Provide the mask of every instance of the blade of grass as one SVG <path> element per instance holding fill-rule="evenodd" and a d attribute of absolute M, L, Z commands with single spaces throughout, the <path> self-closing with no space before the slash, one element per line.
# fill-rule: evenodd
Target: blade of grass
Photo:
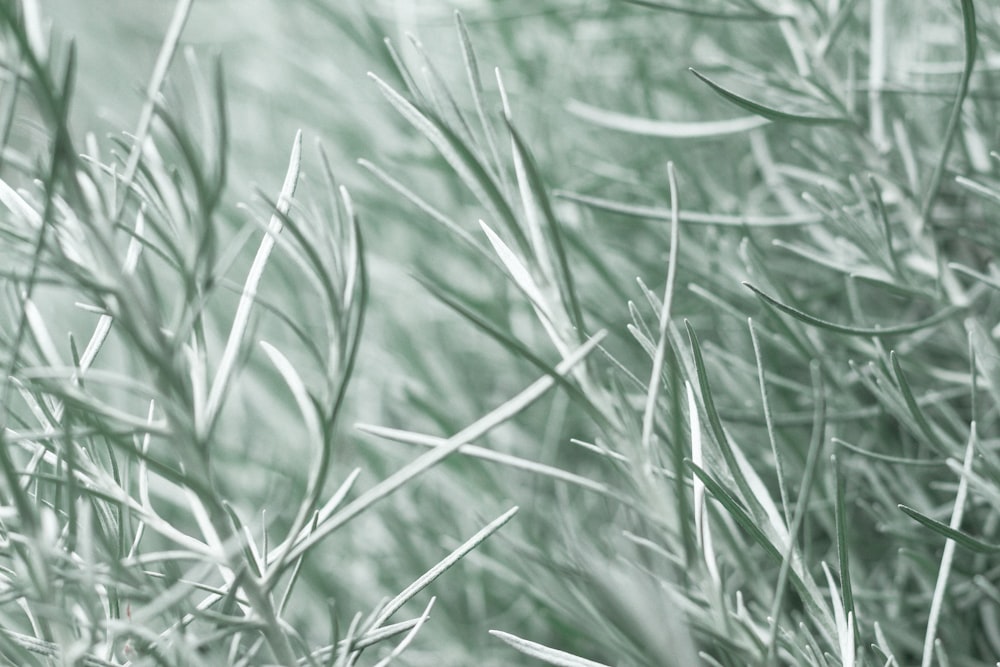
<path fill-rule="evenodd" d="M 856 445 L 837 438 L 832 438 L 832 442 L 848 450 L 870 459 L 901 465 L 935 467 L 947 465 L 945 461 L 929 461 L 910 459 L 883 454 L 866 450 Z"/>
<path fill-rule="evenodd" d="M 784 473 L 781 457 L 778 452 L 773 420 L 765 378 L 761 348 L 752 319 L 748 318 L 747 322 L 754 351 L 757 370 L 758 384 L 760 391 L 766 429 L 768 433 L 769 442 L 775 463 L 775 473 L 777 478 L 784 519 L 787 525 L 791 525 L 791 517 Z"/>
<path fill-rule="evenodd" d="M 737 11 L 713 10 L 700 7 L 693 7 L 677 3 L 660 0 L 625 0 L 625 2 L 636 5 L 669 12 L 681 14 L 697 18 L 704 18 L 718 20 L 743 22 L 762 21 L 775 21 L 790 18 L 791 14 L 766 11 Z"/>
<path fill-rule="evenodd" d="M 848 118 L 836 116 L 818 116 L 797 114 L 783 111 L 748 99 L 731 91 L 698 72 L 692 68 L 688 69 L 692 73 L 722 97 L 732 103 L 759 116 L 772 121 L 776 121 L 810 125 L 851 124 L 852 120 Z"/>
<path fill-rule="evenodd" d="M 375 664 L 375 667 L 386 667 L 398 657 L 412 642 L 424 624 L 429 618 L 430 611 L 437 599 L 432 597 L 417 621 L 400 642 L 388 655 Z"/>
<path fill-rule="evenodd" d="M 921 217 L 927 225 L 930 214 L 940 189 L 948 158 L 961 121 L 962 108 L 969 91 L 970 83 L 975 65 L 978 46 L 977 26 L 974 0 L 960 0 L 963 23 L 964 53 L 963 69 L 958 89 L 945 131 L 941 152 L 924 193 L 921 203 Z M 930 652 L 928 648 L 925 652 L 925 659 L 929 659 Z"/>
<path fill-rule="evenodd" d="M 908 506 L 900 504 L 897 508 L 926 527 L 963 547 L 975 553 L 985 553 L 990 554 L 1000 552 L 1000 545 L 988 543 L 974 537 L 963 531 L 954 528 L 930 517 Z"/>
<path fill-rule="evenodd" d="M 133 135 L 133 143 L 121 177 L 121 191 L 127 193 L 130 189 L 136 174 L 154 117 L 157 101 L 179 43 L 182 32 L 189 16 L 194 0 L 178 0 L 151 75 L 147 88 L 145 101 L 141 110 L 137 128 Z M 118 220 L 125 208 L 126 200 L 123 200 L 115 213 L 114 220 Z"/>
<path fill-rule="evenodd" d="M 673 298 L 679 248 L 679 197 L 676 176 L 673 163 L 668 161 L 667 172 L 670 194 L 672 217 L 670 228 L 670 241 L 666 281 L 662 306 L 659 314 L 657 342 L 651 368 L 642 421 L 641 444 L 649 470 L 653 464 L 652 443 L 657 399 L 662 383 L 662 373 L 668 342 L 667 330 L 669 325 Z"/>
<path fill-rule="evenodd" d="M 755 293 L 762 301 L 778 310 L 787 314 L 798 320 L 816 327 L 851 336 L 879 337 L 912 333 L 943 323 L 955 315 L 965 310 L 965 306 L 950 306 L 943 309 L 938 313 L 928 318 L 906 325 L 889 326 L 882 328 L 870 328 L 842 325 L 824 320 L 806 313 L 781 302 L 745 281 L 743 285 Z"/>
<path fill-rule="evenodd" d="M 716 214 L 681 210 L 679 216 L 682 223 L 709 225 L 746 227 L 771 227 L 794 226 L 820 224 L 823 220 L 823 215 L 808 213 L 784 216 Z M 669 208 L 638 205 L 587 195 L 563 191 L 555 191 L 554 196 L 581 204 L 593 208 L 627 216 L 655 220 L 671 220 L 672 214 Z"/>
<path fill-rule="evenodd" d="M 951 570 L 955 550 L 957 543 L 954 539 L 948 539 L 944 547 L 930 608 L 923 648 L 921 667 L 930 667 L 934 656 L 933 650 L 937 639 L 937 628 Z M 971 471 L 973 459 L 978 438 L 976 430 L 976 422 L 972 422 L 962 470 L 949 527 L 955 532 L 960 528 L 964 513 L 966 497 L 968 490 L 968 475 Z"/>
<path fill-rule="evenodd" d="M 528 299 L 539 320 L 553 344 L 562 356 L 566 356 L 567 352 L 566 344 L 559 330 L 558 321 L 547 299 L 530 271 L 513 251 L 484 221 L 480 220 L 480 226 L 513 282 Z"/>
<path fill-rule="evenodd" d="M 597 126 L 642 136 L 678 139 L 691 139 L 717 137 L 746 132 L 770 123 L 768 119 L 757 116 L 748 116 L 718 121 L 697 121 L 675 122 L 645 118 L 599 108 L 571 98 L 565 107 L 568 112 Z"/>
<path fill-rule="evenodd" d="M 843 608 L 847 611 L 849 618 L 856 618 L 853 590 L 850 566 L 850 550 L 848 541 L 847 522 L 847 510 L 845 498 L 845 481 L 840 462 L 834 453 L 831 458 L 835 481 L 835 518 L 838 558 Z M 860 634 L 855 622 L 853 626 L 855 646 L 860 643 Z"/>
<path fill-rule="evenodd" d="M 709 382 L 700 344 L 693 327 L 689 321 L 685 320 L 685 325 L 694 360 L 698 384 L 702 395 L 702 401 L 714 438 L 744 501 L 753 507 L 756 498 L 737 461 L 727 435 L 716 408 Z M 758 512 L 754 511 L 750 513 L 757 516 Z"/>
<path fill-rule="evenodd" d="M 585 338 L 585 325 L 578 295 L 563 241 L 559 223 L 554 214 L 550 200 L 535 160 L 524 140 L 513 125 L 510 118 L 505 118 L 514 146 L 516 157 L 516 164 L 520 165 L 518 176 L 519 184 L 524 181 L 524 188 L 527 194 L 525 204 L 526 210 L 531 202 L 538 206 L 542 214 L 558 266 L 558 276 L 557 283 L 572 324 L 576 331 L 578 342 L 582 343 Z"/>
<path fill-rule="evenodd" d="M 765 662 L 769 665 L 776 664 L 777 652 L 778 631 L 788 578 L 792 563 L 798 554 L 797 543 L 807 512 L 823 445 L 825 441 L 826 417 L 826 401 L 821 372 L 818 363 L 813 363 L 810 368 L 813 384 L 814 416 L 810 441 L 803 477 L 795 507 L 792 522 L 789 528 L 789 539 L 779 572 L 771 609 L 769 616 L 771 620 L 770 637 Z M 839 629 L 843 609 L 835 604 L 835 620 Z"/>
<path fill-rule="evenodd" d="M 460 297 L 448 293 L 446 288 L 420 276 L 415 276 L 416 280 L 437 299 L 477 327 L 515 355 L 524 359 L 540 370 L 555 378 L 561 388 L 566 390 L 599 424 L 607 419 L 600 409 L 587 394 L 568 379 L 556 373 L 552 366 L 534 353 L 530 348 L 500 327 L 461 301 Z"/>
<path fill-rule="evenodd" d="M 907 407 L 917 423 L 920 431 L 925 435 L 929 444 L 940 453 L 948 453 L 951 448 L 944 443 L 928 421 L 924 412 L 917 402 L 908 382 L 903 373 L 896 351 L 890 351 L 890 360 L 892 369 Z"/>
<path fill-rule="evenodd" d="M 496 134 L 488 118 L 483 101 L 483 87 L 477 60 L 465 22 L 460 12 L 456 10 L 455 15 L 456 26 L 462 50 L 463 60 L 476 113 L 489 151 L 499 178 L 501 189 L 505 192 L 509 190 L 504 167 L 500 160 Z"/>
<path fill-rule="evenodd" d="M 497 630 L 489 630 L 490 634 L 505 642 L 519 652 L 523 654 L 549 664 L 561 667 L 608 667 L 607 665 L 583 658 L 575 655 L 515 636 L 511 634 Z"/>

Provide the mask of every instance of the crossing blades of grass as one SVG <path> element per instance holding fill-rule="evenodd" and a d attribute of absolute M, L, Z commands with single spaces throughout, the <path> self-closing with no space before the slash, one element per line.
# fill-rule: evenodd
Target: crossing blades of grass
<path fill-rule="evenodd" d="M 673 163 L 668 163 L 667 170 L 672 214 L 667 272 L 662 305 L 659 315 L 656 347 L 653 357 L 650 377 L 643 414 L 641 444 L 649 465 L 653 465 L 652 444 L 656 404 L 662 381 L 661 375 L 667 351 L 668 341 L 667 331 L 670 323 L 679 248 L 679 195 Z"/>
<path fill-rule="evenodd" d="M 370 73 L 380 91 L 399 113 L 431 142 L 465 185 L 487 211 L 496 224 L 502 224 L 514 237 L 518 246 L 522 251 L 530 254 L 530 244 L 503 194 L 486 167 L 460 138 L 442 122 L 413 104 L 376 76 Z"/>
<path fill-rule="evenodd" d="M 585 335 L 585 327 L 581 306 L 566 250 L 562 231 L 553 210 L 548 192 L 543 182 L 538 166 L 525 141 L 515 127 L 509 113 L 505 118 L 514 149 L 516 173 L 525 211 L 533 210 L 537 207 L 540 211 L 556 263 L 558 274 L 552 278 L 556 283 L 571 323 L 577 334 L 578 341 L 582 342 Z M 548 252 L 542 240 L 542 229 L 538 229 L 537 253 Z M 548 257 L 540 258 L 541 266 L 546 267 L 551 261 Z M 535 225 L 541 226 L 536 220 Z"/>
<path fill-rule="evenodd" d="M 771 622 L 770 637 L 766 661 L 770 665 L 774 664 L 777 657 L 778 630 L 788 577 L 793 561 L 797 554 L 797 544 L 802 526 L 806 518 L 818 467 L 822 448 L 825 442 L 826 418 L 826 397 L 818 364 L 812 364 L 811 371 L 814 386 L 813 390 L 814 416 L 809 448 L 802 480 L 795 506 L 792 521 L 788 528 L 789 537 L 787 549 L 783 557 L 770 613 Z M 840 601 L 836 599 L 834 607 L 836 623 L 839 631 L 843 612 Z"/>
<path fill-rule="evenodd" d="M 916 521 L 949 540 L 953 541 L 962 547 L 975 553 L 984 553 L 991 554 L 1000 552 L 1000 545 L 988 543 L 974 537 L 963 531 L 951 527 L 947 524 L 934 519 L 910 507 L 900 504 L 898 508 Z"/>
<path fill-rule="evenodd" d="M 409 586 L 387 603 L 379 612 L 367 633 L 369 633 L 383 628 L 386 621 L 397 611 L 411 599 L 465 556 L 482 543 L 512 519 L 519 509 L 515 506 L 486 526 L 433 567 L 418 578 Z"/>
<path fill-rule="evenodd" d="M 301 160 L 301 132 L 298 132 L 293 142 L 288 168 L 278 201 L 277 212 L 272 218 L 267 232 L 262 239 L 256 255 L 248 273 L 230 332 L 204 407 L 204 421 L 202 425 L 202 436 L 207 436 L 215 423 L 226 393 L 231 387 L 231 382 L 240 350 L 243 344 L 251 313 L 260 281 L 275 243 L 275 237 L 282 229 L 280 214 L 287 214 L 298 182 Z"/>
<path fill-rule="evenodd" d="M 449 293 L 449 288 L 436 284 L 429 279 L 418 276 L 415 279 L 437 299 L 495 340 L 514 355 L 524 359 L 540 370 L 547 373 L 557 381 L 560 387 L 568 392 L 578 404 L 584 407 L 597 423 L 603 422 L 605 418 L 601 411 L 589 396 L 570 380 L 556 373 L 553 366 L 538 356 L 526 345 L 515 338 L 499 325 L 478 312 L 458 295 Z"/>
<path fill-rule="evenodd" d="M 455 15 L 456 26 L 462 50 L 463 60 L 469 85 L 480 126 L 503 191 L 508 191 L 509 187 L 506 181 L 506 172 L 499 156 L 498 143 L 495 130 L 489 120 L 489 115 L 486 110 L 483 99 L 483 86 L 477 59 L 467 27 L 461 13 L 456 10 Z"/>
<path fill-rule="evenodd" d="M 289 551 L 289 560 L 293 560 L 308 551 L 331 533 L 375 504 L 439 463 L 465 445 L 512 418 L 530 405 L 555 385 L 555 380 L 546 375 L 535 382 L 511 399 L 449 438 L 446 446 L 438 447 L 422 455 L 403 468 L 377 484 L 335 514 L 306 538 Z M 564 359 L 555 369 L 560 374 L 566 374 L 592 352 L 605 336 L 605 332 L 599 332 L 586 343 Z"/>
<path fill-rule="evenodd" d="M 481 446 L 465 445 L 458 450 L 461 454 L 497 463 L 586 489 L 625 504 L 632 504 L 630 500 L 613 490 L 609 485 L 548 465 L 525 459 L 521 457 L 494 451 Z M 359 423 L 356 427 L 363 432 L 390 440 L 429 447 L 442 447 L 448 444 L 448 439 L 395 429 Z"/>

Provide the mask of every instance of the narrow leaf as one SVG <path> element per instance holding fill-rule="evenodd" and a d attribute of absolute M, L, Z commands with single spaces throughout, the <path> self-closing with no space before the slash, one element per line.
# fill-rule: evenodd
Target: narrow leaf
<path fill-rule="evenodd" d="M 748 99 L 735 93 L 715 82 L 691 68 L 691 72 L 721 96 L 731 102 L 768 120 L 814 125 L 839 124 L 848 124 L 852 122 L 849 118 L 834 116 L 818 116 L 797 114 L 783 111 Z"/>
<path fill-rule="evenodd" d="M 559 650 L 555 649 L 497 630 L 489 630 L 490 634 L 502 640 L 518 651 L 528 656 L 559 667 L 609 667 L 606 665 L 593 661 Z"/>
<path fill-rule="evenodd" d="M 678 139 L 691 139 L 716 137 L 746 132 L 768 124 L 769 120 L 756 115 L 718 121 L 699 121 L 675 122 L 640 117 L 595 107 L 572 98 L 566 105 L 567 111 L 597 126 L 642 136 Z"/>
<path fill-rule="evenodd" d="M 810 325 L 843 334 L 855 336 L 876 337 L 911 333 L 943 323 L 964 309 L 962 306 L 951 306 L 928 318 L 906 325 L 890 326 L 883 328 L 869 328 L 848 326 L 826 321 L 803 312 L 791 306 L 782 303 L 745 281 L 743 285 L 752 291 L 767 304 L 797 319 Z"/>

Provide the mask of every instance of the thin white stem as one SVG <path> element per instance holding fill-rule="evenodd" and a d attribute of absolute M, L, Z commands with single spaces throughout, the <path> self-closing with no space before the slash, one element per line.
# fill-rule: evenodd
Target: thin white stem
<path fill-rule="evenodd" d="M 923 649 L 921 667 L 930 667 L 934 654 L 934 647 L 937 634 L 937 628 L 956 547 L 956 541 L 948 539 L 945 545 L 940 565 L 929 614 L 928 623 Z M 954 530 L 958 530 L 962 521 L 968 489 L 968 481 L 971 469 L 977 437 L 975 421 L 970 424 L 970 434 L 962 469 L 962 473 L 949 526 Z"/>
<path fill-rule="evenodd" d="M 664 290 L 664 298 L 659 316 L 658 341 L 654 355 L 642 423 L 641 444 L 646 457 L 646 463 L 652 469 L 652 440 L 655 421 L 655 408 L 661 384 L 661 376 L 666 354 L 667 334 L 670 319 L 676 274 L 679 239 L 679 201 L 677 184 L 673 163 L 669 162 L 667 167 L 671 204 L 671 216 L 670 243 L 666 283 Z"/>
<path fill-rule="evenodd" d="M 276 206 L 276 213 L 271 217 L 266 233 L 261 242 L 247 276 L 223 353 L 207 399 L 204 413 L 203 434 L 211 429 L 226 394 L 246 332 L 261 278 L 275 243 L 275 239 L 282 229 L 281 216 L 287 214 L 299 178 L 301 158 L 301 131 L 298 131 L 293 142 L 289 163 L 284 182 Z"/>

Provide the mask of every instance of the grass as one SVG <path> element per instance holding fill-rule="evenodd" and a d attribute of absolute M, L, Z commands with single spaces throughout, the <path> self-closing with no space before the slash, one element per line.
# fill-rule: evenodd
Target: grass
<path fill-rule="evenodd" d="M 914 8 L 881 0 L 769 3 L 748 0 L 465 3 L 460 14 L 440 3 L 247 5 L 182 1 L 148 16 L 126 7 L 64 23 L 77 6 L 26 0 L 0 7 L 0 267 L 4 285 L 0 322 L 0 654 L 8 664 L 157 665 L 549 664 L 562 665 L 983 665 L 1000 655 L 998 615 L 1000 353 L 998 335 L 996 71 L 1000 14 L 986 2 L 941 0 Z M 129 96 L 94 63 L 94 44 L 120 46 L 122 72 L 147 82 Z"/>

